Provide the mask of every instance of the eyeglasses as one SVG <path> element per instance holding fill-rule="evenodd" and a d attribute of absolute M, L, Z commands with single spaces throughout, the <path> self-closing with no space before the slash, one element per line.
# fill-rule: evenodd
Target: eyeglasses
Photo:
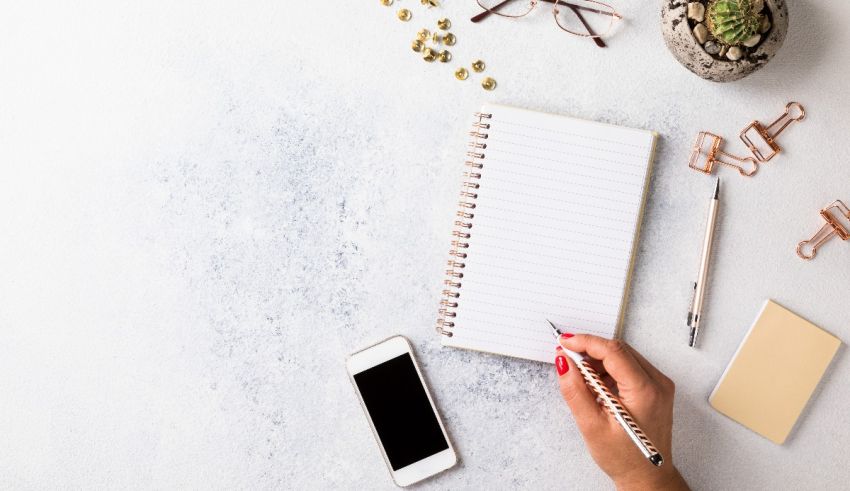
<path fill-rule="evenodd" d="M 600 47 L 607 47 L 601 38 L 612 31 L 616 21 L 621 20 L 622 16 L 609 5 L 595 0 L 539 0 L 544 2 L 553 4 L 553 15 L 558 26 L 567 33 L 583 37 L 589 37 Z M 477 0 L 478 4 L 485 10 L 470 19 L 475 23 L 480 22 L 492 14 L 512 18 L 518 18 L 527 15 L 536 7 L 538 0 Z"/>

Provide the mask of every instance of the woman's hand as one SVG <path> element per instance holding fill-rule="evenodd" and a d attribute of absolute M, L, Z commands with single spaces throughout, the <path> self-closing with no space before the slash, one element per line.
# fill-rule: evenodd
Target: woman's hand
<path fill-rule="evenodd" d="M 664 459 L 662 467 L 655 467 L 641 453 L 618 423 L 596 401 L 596 396 L 587 386 L 575 363 L 558 347 L 556 363 L 562 396 L 570 408 L 577 425 L 593 458 L 602 470 L 611 477 L 619 490 L 688 489 L 687 485 L 673 465 L 671 452 L 674 393 L 674 383 L 637 352 L 620 340 L 612 340 L 590 335 L 572 335 L 564 334 L 559 342 L 570 351 L 585 353 L 602 364 L 592 362 L 601 376 L 656 446 Z"/>

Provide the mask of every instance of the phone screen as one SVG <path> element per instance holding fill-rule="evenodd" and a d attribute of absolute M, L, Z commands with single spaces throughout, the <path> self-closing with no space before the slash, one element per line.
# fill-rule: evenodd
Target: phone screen
<path fill-rule="evenodd" d="M 353 375 L 353 377 L 393 470 L 397 470 L 449 448 L 410 355 L 406 353 Z"/>

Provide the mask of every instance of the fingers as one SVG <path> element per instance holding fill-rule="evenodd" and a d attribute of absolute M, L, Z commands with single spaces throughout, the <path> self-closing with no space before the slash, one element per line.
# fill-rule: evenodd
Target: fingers
<path fill-rule="evenodd" d="M 632 347 L 630 345 L 628 349 L 648 375 L 657 383 L 661 386 L 672 391 L 675 387 L 673 381 L 648 361 L 645 357 Z"/>
<path fill-rule="evenodd" d="M 580 372 L 573 361 L 564 354 L 563 350 L 559 348 L 556 357 L 556 368 L 559 374 L 559 383 L 562 396 L 569 407 L 578 426 L 583 432 L 602 421 L 605 416 L 602 410 L 596 401 L 596 397 L 587 386 Z"/>
<path fill-rule="evenodd" d="M 603 382 L 615 396 L 619 396 L 619 389 L 615 380 L 611 376 L 606 373 L 605 375 L 600 374 L 600 377 Z"/>
<path fill-rule="evenodd" d="M 637 390 L 641 389 L 651 382 L 651 378 L 633 355 L 631 351 L 623 341 L 616 339 L 608 339 L 591 335 L 580 334 L 560 341 L 565 348 L 578 352 L 585 352 L 591 357 L 600 360 L 608 373 L 617 383 L 621 390 L 628 388 Z"/>
<path fill-rule="evenodd" d="M 601 376 L 606 376 L 607 372 L 602 362 L 596 359 L 590 358 L 585 359 L 597 373 Z"/>
<path fill-rule="evenodd" d="M 655 367 L 644 357 L 636 350 L 632 347 L 628 346 L 629 351 L 639 364 L 650 377 L 657 380 L 664 376 L 662 372 Z"/>

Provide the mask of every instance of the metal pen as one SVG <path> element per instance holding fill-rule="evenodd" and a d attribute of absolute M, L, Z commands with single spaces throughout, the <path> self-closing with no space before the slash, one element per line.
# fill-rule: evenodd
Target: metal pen
<path fill-rule="evenodd" d="M 619 400 L 608 388 L 595 370 L 586 360 L 583 356 L 564 347 L 561 343 L 561 332 L 552 322 L 547 319 L 558 344 L 575 363 L 589 388 L 593 391 L 599 401 L 608 412 L 619 424 L 645 457 L 655 466 L 660 467 L 663 463 L 663 458 L 654 445 L 636 423 L 628 411 Z"/>
<path fill-rule="evenodd" d="M 719 199 L 720 179 L 718 177 L 713 197 L 710 202 L 706 224 L 706 230 L 702 248 L 702 252 L 697 280 L 694 284 L 694 288 L 692 305 L 687 318 L 687 325 L 690 329 L 689 342 L 689 347 L 695 347 L 699 331 L 699 327 L 702 319 L 702 312 L 704 305 L 704 298 L 707 285 L 710 259 L 719 203 Z"/>

